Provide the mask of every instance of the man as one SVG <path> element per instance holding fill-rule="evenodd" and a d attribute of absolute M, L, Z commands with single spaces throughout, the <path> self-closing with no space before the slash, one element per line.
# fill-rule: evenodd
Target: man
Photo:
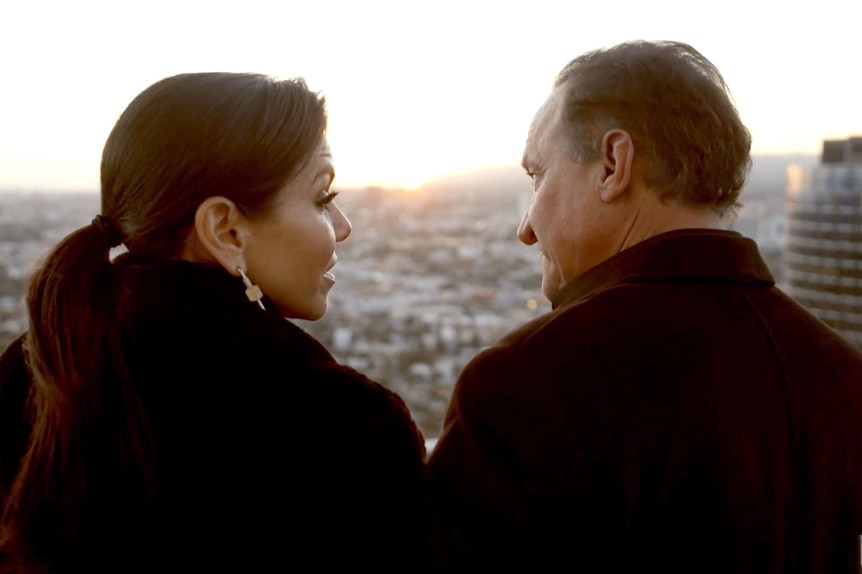
<path fill-rule="evenodd" d="M 698 51 L 683 43 L 637 41 L 583 54 L 564 67 L 529 130 L 523 160 L 534 190 L 517 234 L 521 242 L 538 247 L 543 289 L 554 310 L 511 333 L 479 355 L 464 369 L 453 392 L 442 435 L 428 462 L 440 570 L 464 572 L 850 572 L 859 573 L 862 476 L 862 354 L 777 289 L 753 241 L 726 229 L 750 166 L 750 134 L 740 120 L 722 76 Z"/>

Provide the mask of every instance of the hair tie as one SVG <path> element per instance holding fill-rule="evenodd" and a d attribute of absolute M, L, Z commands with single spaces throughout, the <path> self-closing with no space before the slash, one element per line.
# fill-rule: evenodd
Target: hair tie
<path fill-rule="evenodd" d="M 101 215 L 97 215 L 92 221 L 91 223 L 95 228 L 99 230 L 109 244 L 109 247 L 114 247 L 123 243 L 123 233 L 119 226 L 111 220 Z"/>

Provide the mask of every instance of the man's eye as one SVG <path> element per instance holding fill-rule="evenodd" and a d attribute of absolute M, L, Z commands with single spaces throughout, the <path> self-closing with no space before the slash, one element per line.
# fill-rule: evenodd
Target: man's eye
<path fill-rule="evenodd" d="M 326 193 L 324 197 L 316 201 L 317 206 L 322 209 L 327 207 L 329 203 L 333 201 L 339 192 L 333 190 Z"/>

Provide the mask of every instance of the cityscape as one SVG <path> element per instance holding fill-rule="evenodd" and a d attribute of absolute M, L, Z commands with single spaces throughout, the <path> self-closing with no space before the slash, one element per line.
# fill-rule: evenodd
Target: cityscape
<path fill-rule="evenodd" d="M 378 188 L 342 189 L 338 201 L 353 223 L 353 235 L 338 247 L 337 282 L 330 295 L 330 309 L 319 322 L 296 322 L 326 345 L 337 359 L 359 370 L 402 396 L 426 438 L 439 437 L 446 406 L 458 374 L 472 357 L 513 328 L 551 309 L 540 290 L 541 279 L 535 247 L 521 245 L 514 233 L 530 197 L 529 180 L 514 166 L 446 178 L 425 185 L 414 191 Z M 732 227 L 756 240 L 779 285 L 862 349 L 862 160 L 862 138 L 850 138 L 837 153 L 834 145 L 825 141 L 823 157 L 804 155 L 755 157 L 753 171 L 743 194 L 744 206 Z M 30 272 L 41 256 L 70 231 L 89 223 L 100 208 L 96 192 L 66 193 L 8 190 L 0 194 L 0 348 L 27 328 L 22 295 Z M 830 214 L 838 215 L 833 228 L 828 228 Z"/>
<path fill-rule="evenodd" d="M 470 358 L 513 327 L 551 309 L 541 294 L 536 250 L 518 243 L 515 232 L 520 216 L 529 199 L 529 180 L 514 168 L 482 179 L 482 184 L 472 185 L 469 177 L 412 191 L 376 188 L 341 190 L 338 201 L 353 223 L 352 237 L 338 246 L 337 282 L 330 294 L 328 313 L 317 322 L 296 321 L 300 326 L 323 342 L 341 362 L 348 364 L 403 396 L 425 436 L 437 436 L 454 380 Z M 99 196 L 93 193 L 4 192 L 0 194 L 0 251 L 4 264 L 0 272 L 0 345 L 4 346 L 27 328 L 22 298 L 28 275 L 40 257 L 69 232 L 89 223 L 99 209 Z"/>

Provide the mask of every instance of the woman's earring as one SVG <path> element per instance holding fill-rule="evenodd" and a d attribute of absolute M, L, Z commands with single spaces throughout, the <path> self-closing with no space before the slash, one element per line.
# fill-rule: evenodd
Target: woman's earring
<path fill-rule="evenodd" d="M 242 268 L 238 266 L 237 270 L 241 277 L 242 281 L 246 287 L 246 295 L 250 302 L 257 302 L 257 303 L 261 309 L 266 310 L 262 301 L 263 294 L 259 286 L 252 283 Z"/>

